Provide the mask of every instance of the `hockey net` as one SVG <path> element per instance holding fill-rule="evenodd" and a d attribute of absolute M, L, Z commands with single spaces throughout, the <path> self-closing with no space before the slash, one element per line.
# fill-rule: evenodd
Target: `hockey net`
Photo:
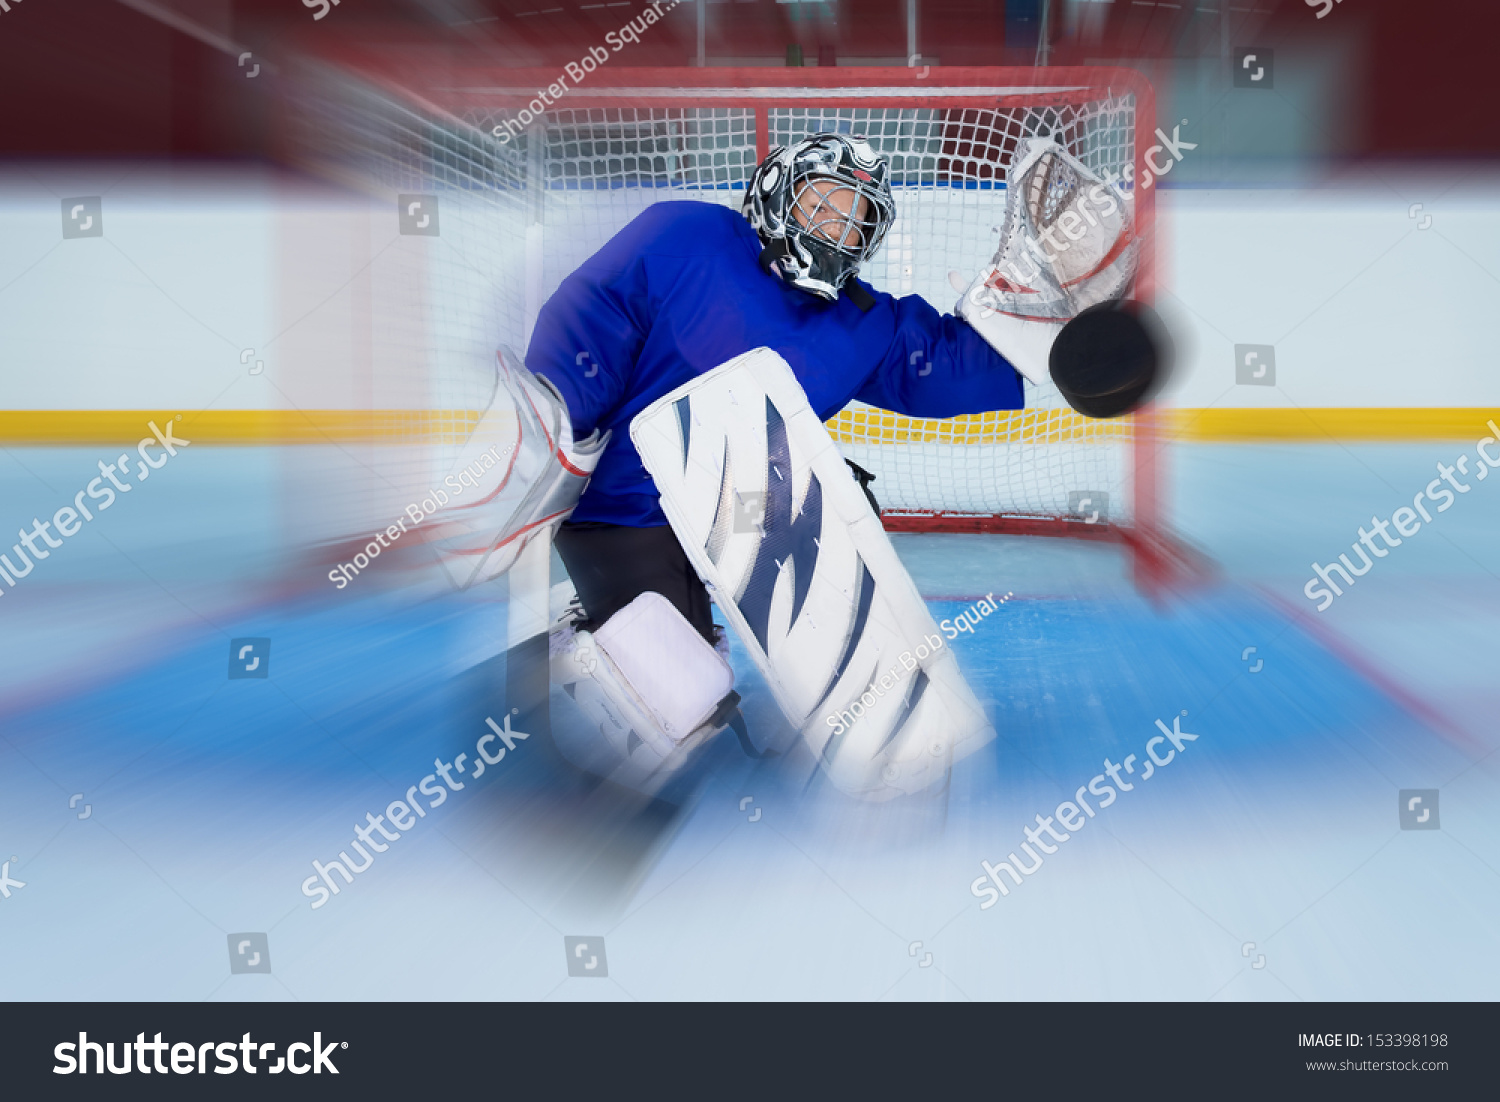
<path fill-rule="evenodd" d="M 968 280 L 992 258 L 1003 219 L 1006 170 L 1019 138 L 1050 135 L 1131 201 L 1144 248 L 1135 297 L 1149 299 L 1152 285 L 1153 193 L 1127 183 L 1142 158 L 1154 109 L 1150 86 L 1134 72 L 1116 69 L 938 69 L 923 79 L 913 70 L 621 70 L 599 73 L 538 114 L 536 96 L 557 74 L 426 65 L 417 60 L 377 64 L 346 59 L 305 64 L 287 101 L 284 136 L 291 160 L 394 205 L 400 196 L 436 196 L 438 238 L 412 236 L 384 264 L 407 264 L 394 305 L 374 312 L 375 347 L 407 346 L 427 382 L 425 407 L 394 419 L 391 435 L 461 434 L 486 403 L 494 348 L 525 351 L 538 310 L 563 279 L 648 204 L 692 198 L 739 208 L 752 170 L 769 149 L 824 130 L 865 136 L 889 161 L 898 217 L 880 253 L 860 274 L 877 288 L 898 295 L 918 294 L 946 314 L 957 301 L 948 272 Z M 940 420 L 913 418 L 853 402 L 827 425 L 847 458 L 872 472 L 888 528 L 902 530 L 1007 531 L 1124 539 L 1140 548 L 1159 531 L 1151 414 L 1098 422 L 1073 413 L 1053 386 L 1027 387 L 1025 410 L 986 412 Z"/>

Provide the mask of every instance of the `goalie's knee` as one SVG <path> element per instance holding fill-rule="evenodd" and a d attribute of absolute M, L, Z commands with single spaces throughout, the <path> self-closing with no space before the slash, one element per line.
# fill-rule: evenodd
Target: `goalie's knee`
<path fill-rule="evenodd" d="M 738 698 L 732 691 L 734 674 L 725 659 L 666 598 L 655 592 L 643 593 L 591 633 L 568 623 L 553 633 L 550 648 L 553 680 L 567 688 L 575 702 L 622 758 L 650 772 L 677 767 L 699 745 L 724 728 Z"/>

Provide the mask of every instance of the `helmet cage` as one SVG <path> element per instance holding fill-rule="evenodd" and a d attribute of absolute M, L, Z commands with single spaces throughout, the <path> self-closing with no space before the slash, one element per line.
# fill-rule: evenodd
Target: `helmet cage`
<path fill-rule="evenodd" d="M 890 221 L 880 216 L 880 191 L 857 178 L 851 183 L 836 175 L 808 173 L 799 179 L 793 176 L 792 219 L 800 234 L 828 243 L 838 252 L 861 262 L 878 250 Z M 846 211 L 833 201 L 836 196 L 841 197 L 848 195 Z M 866 214 L 863 218 L 857 216 L 861 210 Z M 871 242 L 866 250 L 865 241 Z"/>
<path fill-rule="evenodd" d="M 896 214 L 888 180 L 888 165 L 863 138 L 820 133 L 790 147 L 778 148 L 756 169 L 745 198 L 744 212 L 767 248 L 761 260 L 790 284 L 826 299 L 835 299 L 844 283 L 877 253 Z"/>

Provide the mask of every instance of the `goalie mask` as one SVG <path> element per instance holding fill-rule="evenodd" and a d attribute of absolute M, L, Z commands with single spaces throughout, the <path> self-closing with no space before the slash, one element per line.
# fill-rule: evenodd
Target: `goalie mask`
<path fill-rule="evenodd" d="M 888 165 L 863 138 L 823 132 L 789 147 L 776 148 L 758 167 L 750 182 L 742 210 L 765 247 L 760 258 L 762 266 L 792 285 L 831 302 L 864 261 L 876 255 L 895 216 Z"/>

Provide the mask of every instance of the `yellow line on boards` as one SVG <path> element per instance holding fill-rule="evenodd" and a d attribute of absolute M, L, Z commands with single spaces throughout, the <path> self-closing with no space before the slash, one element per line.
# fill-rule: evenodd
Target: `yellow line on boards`
<path fill-rule="evenodd" d="M 1299 409 L 1179 409 L 1166 412 L 1166 432 L 1174 439 L 1197 442 L 1277 441 L 1333 441 L 1342 442 L 1438 439 L 1478 439 L 1488 435 L 1487 420 L 1500 418 L 1500 409 L 1483 407 L 1467 408 L 1325 408 Z"/>
<path fill-rule="evenodd" d="M 223 445 L 238 446 L 366 442 L 381 443 L 445 443 L 463 440 L 479 420 L 478 412 L 457 410 L 213 410 L 194 413 L 184 410 L 173 431 L 197 445 Z M 147 422 L 172 420 L 179 410 L 66 410 L 0 411 L 0 444 L 85 445 L 127 443 L 148 432 Z"/>
<path fill-rule="evenodd" d="M 182 416 L 173 431 L 197 445 L 239 446 L 342 443 L 429 444 L 462 442 L 481 417 L 475 410 L 213 410 L 201 412 L 158 410 L 0 410 L 0 445 L 116 445 L 150 434 L 146 423 Z M 1186 408 L 1161 411 L 1161 430 L 1167 438 L 1187 442 L 1341 442 L 1479 438 L 1489 434 L 1487 421 L 1500 418 L 1500 409 L 1487 407 L 1374 409 L 1325 407 L 1308 409 Z M 1034 410 L 975 415 L 944 422 L 915 419 L 879 411 L 843 412 L 828 423 L 838 441 L 902 444 L 932 441 L 957 445 L 1036 442 L 1119 443 L 1129 439 L 1129 422 L 1094 423 L 1069 411 Z"/>

